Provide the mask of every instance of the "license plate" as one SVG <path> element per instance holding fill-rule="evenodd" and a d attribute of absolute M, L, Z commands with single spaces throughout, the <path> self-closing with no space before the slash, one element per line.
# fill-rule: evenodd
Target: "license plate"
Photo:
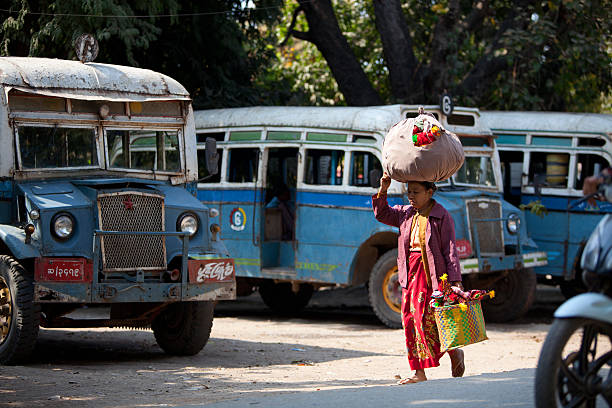
<path fill-rule="evenodd" d="M 86 259 L 82 258 L 75 259 L 57 258 L 38 258 L 35 263 L 36 277 L 38 281 L 65 281 L 84 282 L 90 280 L 92 265 L 86 262 Z"/>
<path fill-rule="evenodd" d="M 189 280 L 192 283 L 221 282 L 229 282 L 234 280 L 235 276 L 235 267 L 233 259 L 222 258 L 222 259 L 188 260 Z"/>

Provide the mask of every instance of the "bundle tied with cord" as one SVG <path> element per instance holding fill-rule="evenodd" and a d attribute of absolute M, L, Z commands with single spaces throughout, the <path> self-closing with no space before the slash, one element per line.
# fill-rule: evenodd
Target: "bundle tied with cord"
<path fill-rule="evenodd" d="M 464 161 L 464 152 L 460 141 L 456 135 L 444 129 L 440 122 L 430 114 L 424 113 L 422 106 L 416 118 L 404 119 L 393 126 L 386 135 L 382 151 L 382 166 L 384 171 L 393 179 L 400 182 L 417 181 L 439 182 L 450 178 L 462 165 Z"/>

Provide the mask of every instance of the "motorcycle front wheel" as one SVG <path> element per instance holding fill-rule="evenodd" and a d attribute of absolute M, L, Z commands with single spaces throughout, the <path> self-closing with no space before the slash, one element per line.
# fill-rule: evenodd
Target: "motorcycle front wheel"
<path fill-rule="evenodd" d="M 561 407 L 581 407 L 612 406 L 612 327 L 608 324 L 588 319 L 574 318 L 572 319 L 555 319 L 542 347 L 536 371 L 535 392 L 536 407 L 540 408 Z"/>

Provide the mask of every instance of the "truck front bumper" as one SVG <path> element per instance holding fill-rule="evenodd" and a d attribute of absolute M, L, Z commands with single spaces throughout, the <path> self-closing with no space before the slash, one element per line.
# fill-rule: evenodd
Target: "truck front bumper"
<path fill-rule="evenodd" d="M 504 270 L 529 268 L 546 265 L 548 264 L 547 256 L 547 252 L 533 252 L 513 255 L 509 255 L 501 257 L 488 257 L 464 259 L 460 261 L 462 274 L 491 273 Z"/>
<path fill-rule="evenodd" d="M 151 281 L 142 279 L 138 281 L 137 275 L 129 281 L 106 281 L 98 279 L 99 273 L 85 274 L 80 274 L 81 281 L 67 280 L 66 275 L 47 273 L 43 273 L 46 263 L 41 263 L 43 270 L 37 272 L 37 279 L 34 284 L 34 301 L 42 303 L 107 303 L 197 301 L 231 300 L 236 298 L 236 285 L 234 260 L 230 258 L 220 258 L 212 254 L 190 254 L 189 259 L 184 265 L 180 280 L 173 282 Z"/>

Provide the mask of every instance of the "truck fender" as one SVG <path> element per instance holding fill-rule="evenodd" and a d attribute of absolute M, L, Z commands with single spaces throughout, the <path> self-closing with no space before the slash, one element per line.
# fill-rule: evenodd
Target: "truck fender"
<path fill-rule="evenodd" d="M 568 318 L 587 318 L 612 324 L 612 299 L 602 294 L 596 293 L 583 293 L 585 294 L 578 295 L 566 301 L 554 312 L 554 317 L 559 319 Z"/>
<path fill-rule="evenodd" d="M 35 246 L 25 243 L 25 232 L 21 229 L 13 226 L 5 225 L 0 225 L 0 240 L 8 247 L 15 259 L 37 258 L 41 256 L 39 251 Z"/>
<path fill-rule="evenodd" d="M 211 244 L 213 252 L 227 257 L 230 257 L 229 251 L 227 249 L 223 241 L 219 240 L 215 241 L 212 241 Z"/>

